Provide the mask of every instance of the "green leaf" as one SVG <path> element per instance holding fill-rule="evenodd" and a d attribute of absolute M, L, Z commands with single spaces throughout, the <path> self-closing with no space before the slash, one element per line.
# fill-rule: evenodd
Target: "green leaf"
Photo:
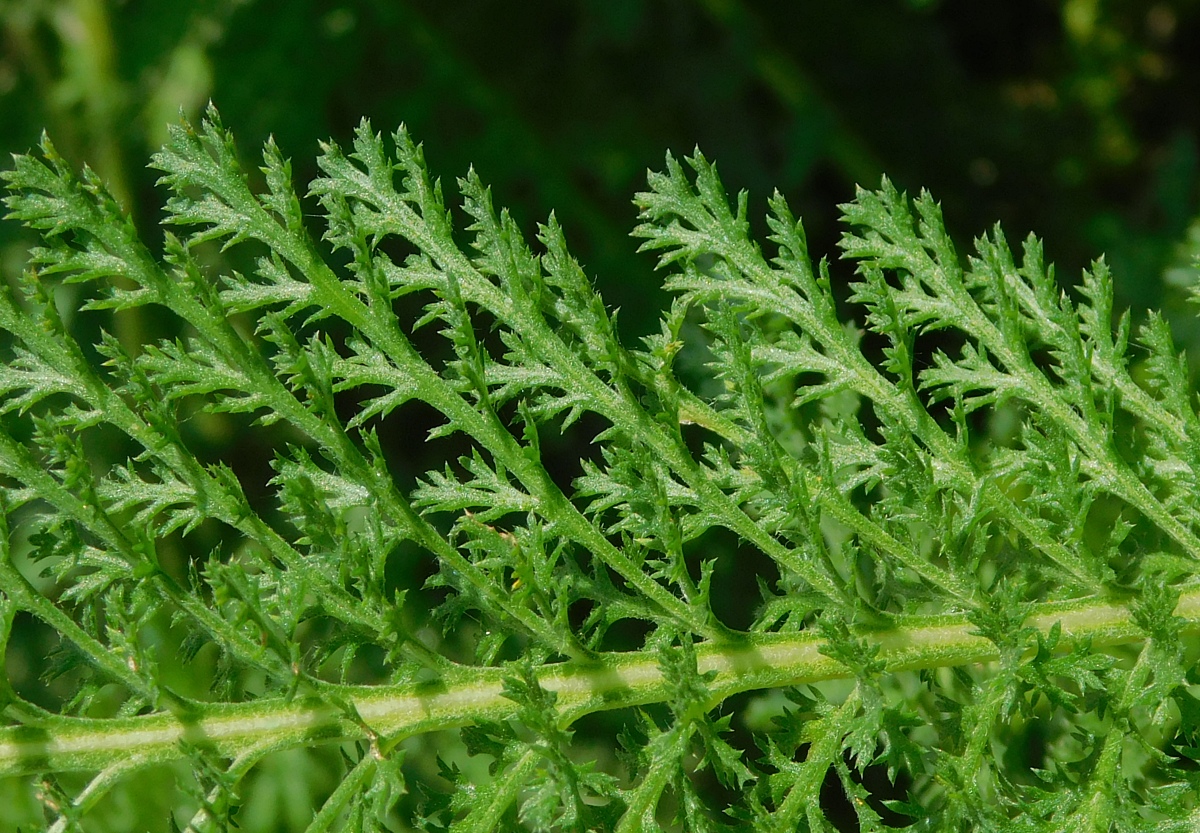
<path fill-rule="evenodd" d="M 307 193 L 272 139 L 252 174 L 214 108 L 199 125 L 178 124 L 152 163 L 169 195 L 162 242 L 144 242 L 93 172 L 73 173 L 48 140 L 6 172 L 8 217 L 41 237 L 20 287 L 0 289 L 0 542 L 0 777 L 56 829 L 107 829 L 106 807 L 137 799 L 151 772 L 167 774 L 160 828 L 406 829 L 575 831 L 754 830 L 1186 830 L 1196 826 L 1199 746 L 1194 668 L 1200 624 L 1200 417 L 1192 375 L 1164 317 L 1117 315 L 1108 267 L 1099 259 L 1074 287 L 1060 281 L 1032 236 L 1016 254 L 997 226 L 962 252 L 928 193 L 911 200 L 888 181 L 843 206 L 842 262 L 814 261 L 801 223 L 778 192 L 768 199 L 765 241 L 753 238 L 749 194 L 728 198 L 714 165 L 698 152 L 649 176 L 634 234 L 656 258 L 672 300 L 657 331 L 628 347 L 553 215 L 528 238 L 474 169 L 447 195 L 404 127 L 387 140 L 363 121 L 347 150 L 326 143 Z M 156 317 L 162 336 L 134 345 L 111 324 L 134 309 Z"/>

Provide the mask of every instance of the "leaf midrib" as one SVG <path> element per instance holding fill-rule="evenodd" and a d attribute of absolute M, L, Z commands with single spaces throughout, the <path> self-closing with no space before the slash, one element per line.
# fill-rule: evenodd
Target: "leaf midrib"
<path fill-rule="evenodd" d="M 458 668 L 440 682 L 373 687 L 324 685 L 313 697 L 291 699 L 275 698 L 240 704 L 197 705 L 191 717 L 167 713 L 115 719 L 51 717 L 42 725 L 0 729 L 0 777 L 43 771 L 96 770 L 127 764 L 132 769 L 183 757 L 182 743 L 205 746 L 217 754 L 231 756 L 247 746 L 284 748 L 373 737 L 392 743 L 410 735 L 511 718 L 519 712 L 517 704 L 503 696 L 505 668 Z M 697 669 L 706 679 L 712 706 L 739 692 L 799 685 L 854 676 L 854 671 L 822 652 L 827 642 L 806 632 L 792 635 L 748 634 L 742 644 L 705 642 L 695 646 Z M 590 713 L 662 701 L 670 697 L 670 687 L 654 651 L 606 654 L 593 661 L 544 665 L 536 675 L 540 686 L 554 693 L 564 726 Z M 867 650 L 875 650 L 887 673 L 990 662 L 999 659 L 999 648 L 961 616 L 934 617 L 888 630 L 858 633 Z M 1094 598 L 1042 605 L 1024 623 L 1045 637 L 1057 623 L 1060 630 L 1058 650 L 1066 650 L 1087 640 L 1096 649 L 1146 639 L 1128 607 L 1110 600 Z M 1174 612 L 1185 633 L 1200 633 L 1200 586 L 1182 594 Z"/>

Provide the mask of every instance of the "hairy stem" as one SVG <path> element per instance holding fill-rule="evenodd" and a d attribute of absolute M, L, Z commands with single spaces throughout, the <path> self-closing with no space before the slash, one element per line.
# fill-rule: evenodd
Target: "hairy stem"
<path fill-rule="evenodd" d="M 326 696 L 265 700 L 244 704 L 196 705 L 191 713 L 167 713 L 108 720 L 56 717 L 39 724 L 0 729 L 0 777 L 46 770 L 98 770 L 135 758 L 144 766 L 181 757 L 181 743 L 206 747 L 216 754 L 233 757 L 250 747 L 277 749 L 368 737 L 398 737 L 510 718 L 518 712 L 518 705 L 503 695 L 504 668 L 459 668 L 434 683 L 384 687 L 326 687 Z M 712 706 L 738 692 L 811 683 L 851 676 L 848 669 L 822 652 L 825 641 L 805 634 L 753 636 L 738 644 L 706 642 L 696 646 L 698 671 L 706 675 Z M 606 655 L 594 661 L 545 665 L 537 675 L 540 686 L 555 693 L 564 725 L 590 713 L 660 701 L 671 695 L 657 656 L 650 651 Z M 946 616 L 917 622 L 889 630 L 860 634 L 864 641 L 877 647 L 888 672 L 991 662 L 1000 657 L 997 647 L 962 617 Z M 1110 601 L 1094 599 L 1042 606 L 1025 623 L 1045 635 L 1058 623 L 1062 649 L 1089 639 L 1093 648 L 1138 641 L 1145 638 L 1127 607 Z M 1187 633 L 1200 633 L 1200 588 L 1192 587 L 1181 596 L 1175 611 Z"/>

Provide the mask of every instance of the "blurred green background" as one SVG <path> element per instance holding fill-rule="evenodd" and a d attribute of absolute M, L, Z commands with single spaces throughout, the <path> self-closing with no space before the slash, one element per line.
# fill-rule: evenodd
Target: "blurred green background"
<path fill-rule="evenodd" d="M 430 166 L 449 183 L 473 164 L 527 230 L 555 210 L 577 254 L 631 336 L 652 330 L 664 301 L 650 255 L 638 255 L 628 233 L 637 220 L 630 199 L 668 149 L 683 155 L 697 146 L 718 162 L 729 190 L 749 189 L 755 215 L 778 187 L 805 220 L 815 254 L 836 254 L 838 204 L 886 174 L 909 191 L 927 187 L 942 201 L 950 231 L 962 246 L 1000 220 L 1012 243 L 1035 231 L 1066 283 L 1103 252 L 1118 276 L 1118 307 L 1165 308 L 1182 343 L 1200 355 L 1200 329 L 1183 291 L 1200 278 L 1194 259 L 1200 252 L 1200 2 L 886 0 L 846 3 L 779 3 L 748 0 L 578 0 L 554 3 L 412 0 L 0 0 L 0 150 L 19 153 L 34 148 L 44 128 L 69 160 L 96 168 L 152 241 L 164 196 L 146 163 L 180 113 L 196 119 L 210 98 L 238 137 L 247 169 L 255 168 L 258 146 L 273 133 L 303 184 L 312 178 L 319 140 L 346 141 L 362 116 L 385 132 L 404 121 L 425 147 Z M 281 752 L 257 768 L 246 789 L 245 830 L 299 830 L 336 782 L 337 750 Z M 177 772 L 139 774 L 137 792 L 118 791 L 97 816 L 95 829 L 141 829 L 161 812 Z M 0 783 L 0 827 L 41 817 L 33 792 L 24 784 Z M 0 223 L 0 277 L 14 282 L 33 240 L 14 223 Z M 9 681 L 30 691 L 41 685 L 32 666 L 46 633 L 9 652 Z M 409 750 L 414 763 L 432 749 L 448 755 L 453 739 L 428 737 Z M 266 446 L 241 454 L 269 473 Z M 440 461 L 432 458 L 410 461 L 412 476 Z M 32 665 L 24 673 L 14 664 L 23 650 Z"/>
<path fill-rule="evenodd" d="M 730 190 L 747 187 L 758 204 L 777 186 L 805 218 L 817 252 L 831 252 L 838 232 L 835 205 L 886 173 L 906 189 L 929 188 L 942 201 L 952 233 L 964 244 L 999 219 L 1013 241 L 1034 230 L 1067 278 L 1105 251 L 1120 278 L 1121 303 L 1136 308 L 1172 306 L 1171 287 L 1192 281 L 1191 255 L 1200 249 L 1197 215 L 1198 129 L 1200 125 L 1200 2 L 882 0 L 848 3 L 777 3 L 748 0 L 578 0 L 553 3 L 411 0 L 0 0 L 0 148 L 22 153 L 47 129 L 67 158 L 96 167 L 144 228 L 155 224 L 162 196 L 144 164 L 180 110 L 193 118 L 211 98 L 236 132 L 249 165 L 270 133 L 293 159 L 299 181 L 310 179 L 319 139 L 345 139 L 363 115 L 388 132 L 403 120 L 425 144 L 432 167 L 449 180 L 473 164 L 528 228 L 554 208 L 606 297 L 633 332 L 651 329 L 659 304 L 646 302 L 657 286 L 649 257 L 633 255 L 631 196 L 668 148 L 684 154 L 697 145 L 719 163 Z M 27 242 L 8 224 L 0 234 L 5 272 L 19 270 Z"/>

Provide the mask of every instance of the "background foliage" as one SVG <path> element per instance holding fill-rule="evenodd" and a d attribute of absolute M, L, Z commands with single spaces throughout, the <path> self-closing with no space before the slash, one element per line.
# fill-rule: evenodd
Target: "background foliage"
<path fill-rule="evenodd" d="M 1200 173 L 1200 3 L 1081 0 L 963 3 L 918 0 L 845 4 L 770 3 L 741 0 L 580 0 L 568 3 L 227 0 L 0 0 L 0 149 L 27 152 L 45 127 L 68 161 L 92 164 L 145 231 L 157 226 L 162 195 L 153 185 L 159 173 L 141 167 L 181 109 L 193 118 L 211 97 L 249 155 L 271 134 L 295 163 L 295 181 L 311 181 L 317 141 L 331 136 L 344 144 L 362 115 L 384 130 L 403 121 L 427 145 L 432 169 L 452 176 L 473 163 L 527 231 L 554 208 L 580 257 L 628 335 L 650 332 L 663 301 L 652 264 L 626 237 L 636 215 L 629 201 L 668 147 L 684 153 L 697 144 L 721 163 L 725 182 L 760 199 L 778 186 L 806 223 L 814 252 L 831 252 L 838 232 L 833 206 L 850 198 L 855 183 L 874 187 L 885 170 L 901 188 L 929 187 L 942 201 L 949 231 L 963 242 L 999 219 L 1013 241 L 1031 230 L 1047 239 L 1047 256 L 1071 279 L 1097 252 L 1107 252 L 1117 283 L 1117 306 L 1165 308 L 1179 340 L 1193 349 L 1200 337 L 1193 313 L 1179 310 L 1180 288 L 1196 280 L 1192 259 L 1200 250 L 1197 184 Z M 296 790 L 325 795 L 334 785 L 321 754 L 286 753 L 256 773 L 242 818 L 249 827 L 303 828 Z M 38 682 L 51 635 L 21 621 L 23 638 L 9 651 L 8 679 L 53 706 L 55 691 Z M 267 457 L 241 445 L 236 423 L 214 419 L 197 427 L 214 459 L 237 458 L 269 475 Z M 20 273 L 31 240 L 10 222 L 0 226 L 0 271 L 10 283 Z M 169 335 L 174 322 L 127 317 L 117 322 L 117 334 L 129 343 Z M 27 797 L 6 785 L 0 788 L 0 826 L 37 816 Z M 145 806 L 110 806 L 102 817 L 116 828 L 133 829 L 154 802 L 147 788 Z M 399 464 L 410 481 L 447 453 L 408 448 Z M 72 327 L 99 328 L 99 317 L 81 318 Z"/>
<path fill-rule="evenodd" d="M 623 241 L 634 215 L 628 200 L 666 148 L 687 152 L 696 144 L 721 162 L 727 183 L 762 196 L 778 186 L 806 220 L 817 252 L 835 235 L 833 206 L 853 196 L 853 185 L 875 186 L 884 171 L 902 188 L 927 187 L 941 199 L 951 231 L 966 239 L 999 219 L 1016 240 L 1032 229 L 1051 243 L 1048 255 L 1072 276 L 1100 250 L 1114 262 L 1122 301 L 1135 307 L 1163 306 L 1161 277 L 1187 261 L 1177 250 L 1196 214 L 1197 140 L 1200 115 L 1200 3 L 1026 0 L 974 3 L 887 0 L 849 4 L 772 3 L 743 0 L 583 0 L 561 3 L 263 0 L 5 0 L 0 6 L 4 40 L 0 63 L 0 148 L 27 151 L 45 127 L 69 161 L 92 163 L 145 225 L 156 220 L 155 175 L 140 162 L 160 146 L 180 107 L 193 118 L 210 97 L 250 150 L 272 133 L 297 164 L 296 181 L 309 181 L 317 140 L 346 140 L 362 115 L 382 126 L 404 123 L 431 148 L 431 167 L 454 173 L 473 163 L 526 225 L 556 209 L 610 302 L 625 307 L 628 326 L 648 330 L 658 305 L 633 304 L 653 281 L 647 259 L 633 257 Z M 25 250 L 5 238 L 9 272 Z"/>

